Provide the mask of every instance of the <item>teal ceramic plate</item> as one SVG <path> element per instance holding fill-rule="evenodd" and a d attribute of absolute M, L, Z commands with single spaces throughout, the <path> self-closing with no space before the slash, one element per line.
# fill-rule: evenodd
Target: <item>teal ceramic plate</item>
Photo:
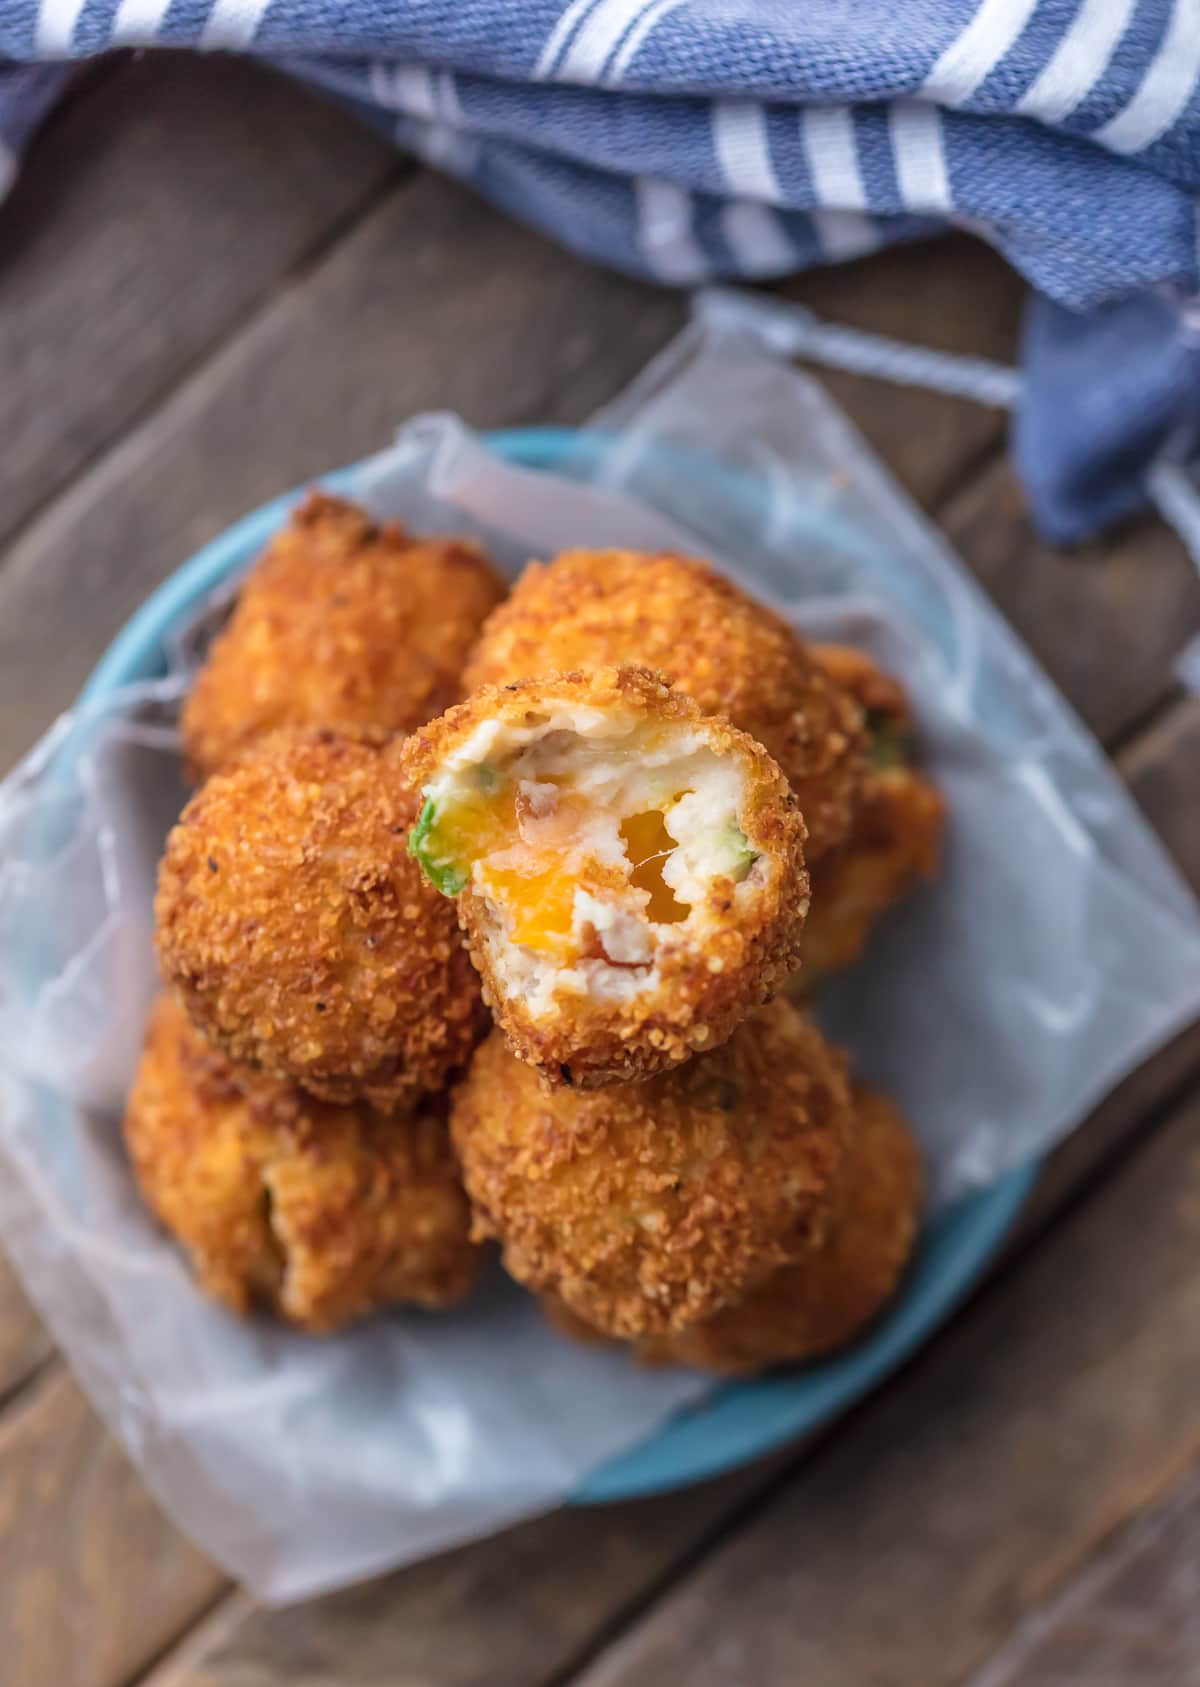
<path fill-rule="evenodd" d="M 760 1456 L 832 1419 L 892 1371 L 936 1329 L 971 1288 L 1006 1236 L 1036 1177 L 1035 1165 L 1009 1175 L 996 1185 L 955 1205 L 928 1226 L 901 1295 L 869 1337 L 841 1356 L 757 1381 L 719 1386 L 701 1404 L 676 1417 L 646 1442 L 594 1472 L 574 1498 L 581 1503 L 624 1499 L 683 1486 Z M 249 514 L 197 553 L 149 598 L 114 641 L 89 680 L 82 699 L 94 700 L 121 686 L 164 673 L 167 632 L 221 582 L 248 564 L 282 520 L 296 495 L 289 493 Z M 605 442 L 568 430 L 546 429 L 492 434 L 487 442 L 500 456 L 530 469 L 577 476 L 594 463 Z M 754 481 L 705 464 L 707 495 L 719 484 L 738 502 L 755 498 Z M 353 468 L 326 477 L 331 489 L 346 485 Z M 69 738 L 61 753 L 73 753 Z"/>

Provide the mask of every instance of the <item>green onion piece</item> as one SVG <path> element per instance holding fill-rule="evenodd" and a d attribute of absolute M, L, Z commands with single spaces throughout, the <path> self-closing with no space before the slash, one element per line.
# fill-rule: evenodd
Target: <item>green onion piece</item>
<path fill-rule="evenodd" d="M 427 878 L 439 892 L 448 897 L 456 896 L 465 888 L 469 875 L 460 863 L 439 854 L 437 834 L 437 806 L 433 798 L 427 798 L 416 824 L 410 831 L 407 843 L 407 852 L 417 860 Z"/>
<path fill-rule="evenodd" d="M 727 864 L 724 870 L 730 878 L 739 883 L 746 878 L 757 857 L 757 852 L 751 847 L 745 834 L 736 826 L 730 826 L 722 840 Z"/>
<path fill-rule="evenodd" d="M 870 760 L 873 767 L 879 770 L 888 770 L 904 768 L 912 764 L 913 748 L 911 736 L 893 717 L 880 711 L 867 711 L 867 727 L 870 739 Z"/>

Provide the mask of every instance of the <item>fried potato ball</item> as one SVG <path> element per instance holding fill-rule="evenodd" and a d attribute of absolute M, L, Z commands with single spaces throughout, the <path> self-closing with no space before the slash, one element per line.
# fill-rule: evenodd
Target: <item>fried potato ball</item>
<path fill-rule="evenodd" d="M 883 914 L 922 880 L 935 876 L 946 815 L 943 799 L 932 781 L 913 765 L 913 718 L 904 689 L 860 651 L 838 646 L 814 646 L 812 650 L 839 686 L 856 698 L 866 714 L 871 743 L 871 763 L 862 785 L 849 834 L 840 846 L 826 854 L 812 869 L 812 904 L 803 939 L 804 968 L 798 979 L 802 989 L 827 973 L 847 967 L 857 960 Z"/>
<path fill-rule="evenodd" d="M 300 1084 L 331 1102 L 367 1101 L 384 1110 L 405 1106 L 438 1087 L 468 1056 L 486 1024 L 478 979 L 460 940 L 453 907 L 427 884 L 404 846 L 420 805 L 388 746 L 317 729 L 277 733 L 195 794 L 167 841 L 155 903 L 159 964 L 198 1027 L 235 1061 Z"/>
<path fill-rule="evenodd" d="M 482 1045 L 452 1101 L 451 1128 L 475 1218 L 475 1236 L 499 1240 L 507 1270 L 527 1287 L 554 1297 L 583 1322 L 604 1334 L 626 1338 L 677 1329 L 717 1312 L 764 1272 L 811 1248 L 825 1221 L 849 1129 L 849 1096 L 842 1058 L 797 1008 L 779 999 L 746 1021 L 723 1048 L 646 1083 L 592 1092 L 546 1089 L 495 1033 Z"/>
<path fill-rule="evenodd" d="M 800 809 L 780 770 L 759 745 L 643 669 L 609 669 L 486 688 L 410 738 L 399 753 L 407 775 L 426 800 L 410 845 L 431 881 L 459 901 L 460 917 L 489 1002 L 518 1056 L 539 1068 L 549 1082 L 589 1087 L 647 1077 L 722 1043 L 749 1010 L 771 995 L 796 965 L 808 897 Z"/>
<path fill-rule="evenodd" d="M 779 1364 L 800 1362 L 848 1344 L 880 1314 L 899 1284 L 916 1240 L 921 1192 L 921 1166 L 916 1142 L 895 1106 L 882 1094 L 857 1083 L 853 1088 L 853 1119 L 836 1193 L 834 1212 L 822 1242 L 793 1262 L 770 1272 L 742 1298 L 713 1316 L 670 1335 L 640 1342 L 639 1355 L 648 1361 L 681 1363 L 720 1374 L 750 1374 Z"/>
<path fill-rule="evenodd" d="M 660 671 L 695 700 L 704 714 L 724 717 L 767 749 L 793 787 L 808 830 L 807 858 L 813 863 L 846 834 L 864 766 L 862 719 L 857 703 L 830 678 L 792 626 L 704 563 L 670 554 L 575 550 L 527 568 L 507 601 L 490 615 L 464 676 L 466 690 L 556 672 L 635 664 Z"/>
<path fill-rule="evenodd" d="M 315 491 L 297 508 L 247 578 L 227 628 L 217 640 L 184 706 L 181 723 L 186 754 L 198 777 L 213 773 L 259 737 L 284 725 L 407 732 L 459 699 L 461 669 L 486 615 L 503 597 L 506 585 L 473 542 L 452 538 L 416 538 L 397 524 L 376 525 L 359 507 Z"/>
<path fill-rule="evenodd" d="M 310 1331 L 329 1331 L 378 1307 L 403 1303 L 438 1308 L 462 1299 L 474 1280 L 480 1252 L 469 1239 L 469 1212 L 448 1138 L 444 1102 L 407 1116 L 384 1116 L 363 1107 L 336 1107 L 315 1100 L 293 1086 L 235 1068 L 194 1030 L 176 999 L 163 995 L 153 1011 L 123 1125 L 126 1142 L 145 1201 L 187 1252 L 203 1291 L 241 1316 L 259 1305 Z"/>

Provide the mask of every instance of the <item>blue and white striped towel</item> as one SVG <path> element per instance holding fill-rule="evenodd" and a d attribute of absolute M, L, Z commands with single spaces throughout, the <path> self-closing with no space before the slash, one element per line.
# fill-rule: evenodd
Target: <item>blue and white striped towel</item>
<path fill-rule="evenodd" d="M 1043 528 L 1069 539 L 1137 505 L 1146 468 L 1166 449 L 1185 457 L 1200 438 L 1200 239 L 1200 0 L 130 0 L 4 0 L 0 16 L 0 80 L 0 178 L 53 93 L 61 62 L 118 46 L 159 44 L 254 51 L 340 97 L 395 139 L 589 257 L 672 284 L 781 275 L 954 223 L 996 245 L 1044 296 L 1029 325 L 1027 390 L 1018 425 L 1018 457 Z"/>

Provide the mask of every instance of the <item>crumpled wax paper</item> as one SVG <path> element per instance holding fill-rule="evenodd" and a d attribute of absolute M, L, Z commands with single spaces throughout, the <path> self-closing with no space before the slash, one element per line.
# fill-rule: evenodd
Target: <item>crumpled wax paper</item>
<path fill-rule="evenodd" d="M 420 417 L 352 477 L 351 495 L 420 529 L 476 532 L 508 571 L 569 545 L 671 547 L 707 555 L 821 636 L 863 643 L 906 680 L 918 707 L 926 756 L 947 794 L 951 818 L 944 874 L 886 922 L 865 963 L 826 992 L 820 1012 L 864 1072 L 892 1089 L 912 1117 L 925 1149 L 936 1204 L 1049 1149 L 1128 1068 L 1200 1011 L 1200 921 L 1195 904 L 1095 744 L 938 537 L 913 510 L 819 386 L 773 356 L 750 305 L 695 322 L 595 424 L 604 435 L 573 481 L 507 466 L 452 416 Z M 118 1116 L 155 986 L 150 897 L 162 837 L 184 799 L 174 725 L 179 696 L 220 606 L 173 630 L 170 673 L 62 720 L 0 792 L 0 1232 L 54 1336 L 164 1506 L 214 1556 L 263 1600 L 296 1599 L 440 1550 L 557 1503 L 604 1460 L 637 1443 L 709 1385 L 684 1371 L 643 1371 L 620 1353 L 572 1345 L 552 1335 L 529 1299 L 494 1271 L 464 1307 L 446 1315 L 384 1315 L 338 1337 L 314 1341 L 265 1320 L 241 1324 L 195 1294 L 181 1258 L 141 1208 L 121 1146 Z"/>

